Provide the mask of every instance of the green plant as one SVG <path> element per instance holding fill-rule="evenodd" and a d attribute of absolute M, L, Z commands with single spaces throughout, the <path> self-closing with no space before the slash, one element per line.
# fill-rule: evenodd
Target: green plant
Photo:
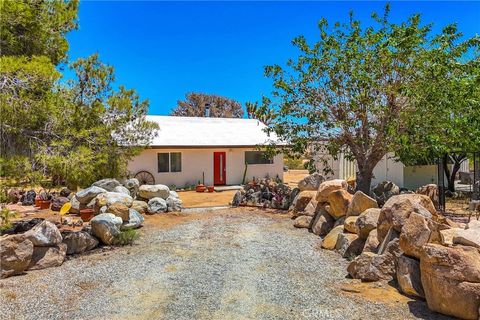
<path fill-rule="evenodd" d="M 177 186 L 174 184 L 173 184 L 169 186 L 169 189 L 173 191 L 177 190 Z"/>
<path fill-rule="evenodd" d="M 133 229 L 129 229 L 129 230 L 122 231 L 114 237 L 113 245 L 119 245 L 117 246 L 132 245 L 139 238 L 139 234 L 137 230 Z"/>
<path fill-rule="evenodd" d="M 16 217 L 17 215 L 18 214 L 14 211 L 12 211 L 3 206 L 2 207 L 0 211 L 0 232 L 11 228 L 12 226 L 10 219 Z"/>

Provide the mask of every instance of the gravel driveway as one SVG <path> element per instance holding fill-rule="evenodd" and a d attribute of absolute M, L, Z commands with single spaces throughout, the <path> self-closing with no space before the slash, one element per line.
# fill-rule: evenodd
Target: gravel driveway
<path fill-rule="evenodd" d="M 0 314 L 2 319 L 368 319 L 406 319 L 419 317 L 425 319 L 439 319 L 438 314 L 430 313 L 423 302 L 406 299 L 393 293 L 393 298 L 386 298 L 392 290 L 380 289 L 381 303 L 365 297 L 357 290 L 340 289 L 353 287 L 355 281 L 345 278 L 347 262 L 334 253 L 317 249 L 319 239 L 303 229 L 295 229 L 288 217 L 263 213 L 250 209 L 234 209 L 223 211 L 195 214 L 193 218 L 178 217 L 180 223 L 163 226 L 148 218 L 137 245 L 105 251 L 101 250 L 66 261 L 61 267 L 29 272 L 25 275 L 0 280 Z"/>

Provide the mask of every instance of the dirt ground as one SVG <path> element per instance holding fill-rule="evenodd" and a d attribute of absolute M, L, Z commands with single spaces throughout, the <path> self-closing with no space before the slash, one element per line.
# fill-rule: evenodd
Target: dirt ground
<path fill-rule="evenodd" d="M 248 208 L 238 208 L 186 214 L 171 213 L 146 217 L 145 227 L 141 229 L 141 237 L 135 245 L 107 250 L 97 249 L 88 254 L 69 258 L 61 267 L 28 272 L 24 275 L 0 280 L 0 314 L 7 319 L 223 319 L 448 319 L 428 310 L 425 302 L 404 297 L 388 283 L 365 284 L 346 278 L 347 261 L 334 252 L 318 249 L 319 238 L 303 229 L 296 229 L 287 215 L 277 214 L 273 211 Z"/>

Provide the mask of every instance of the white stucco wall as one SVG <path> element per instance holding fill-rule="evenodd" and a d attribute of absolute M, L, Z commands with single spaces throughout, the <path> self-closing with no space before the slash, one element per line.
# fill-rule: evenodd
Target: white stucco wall
<path fill-rule="evenodd" d="M 138 172 L 144 170 L 153 174 L 155 178 L 155 182 L 159 184 L 171 185 L 173 184 L 178 187 L 182 187 L 186 185 L 196 185 L 199 180 L 202 181 L 202 171 L 205 175 L 205 185 L 213 185 L 213 156 L 214 152 L 226 152 L 226 185 L 232 185 L 241 184 L 245 167 L 245 151 L 254 151 L 254 148 L 220 148 L 198 149 L 151 149 L 145 150 L 128 164 L 128 169 L 132 177 Z M 283 155 L 276 155 L 273 160 L 273 164 L 264 164 L 248 165 L 246 177 L 247 181 L 254 177 L 258 178 L 262 178 L 268 175 L 273 178 L 278 175 L 283 181 Z M 163 153 L 166 152 L 181 152 L 182 164 L 182 172 L 158 172 L 157 157 L 157 153 Z"/>

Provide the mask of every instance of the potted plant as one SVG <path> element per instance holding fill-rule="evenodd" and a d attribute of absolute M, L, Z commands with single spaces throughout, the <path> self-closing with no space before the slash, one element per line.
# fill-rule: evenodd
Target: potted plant
<path fill-rule="evenodd" d="M 91 220 L 94 216 L 94 210 L 89 208 L 85 209 L 80 210 L 80 214 L 81 218 L 84 222 L 87 222 Z"/>
<path fill-rule="evenodd" d="M 50 193 L 50 192 L 43 191 L 39 193 L 38 196 L 40 199 L 38 202 L 40 209 L 49 209 L 52 201 L 52 196 Z"/>
<path fill-rule="evenodd" d="M 195 189 L 196 189 L 196 192 L 200 192 L 201 193 L 206 191 L 206 189 L 205 185 L 200 183 L 200 180 L 199 180 L 197 185 Z"/>
<path fill-rule="evenodd" d="M 214 191 L 214 187 L 212 184 L 211 186 L 207 186 L 208 191 L 209 193 L 213 193 Z"/>

